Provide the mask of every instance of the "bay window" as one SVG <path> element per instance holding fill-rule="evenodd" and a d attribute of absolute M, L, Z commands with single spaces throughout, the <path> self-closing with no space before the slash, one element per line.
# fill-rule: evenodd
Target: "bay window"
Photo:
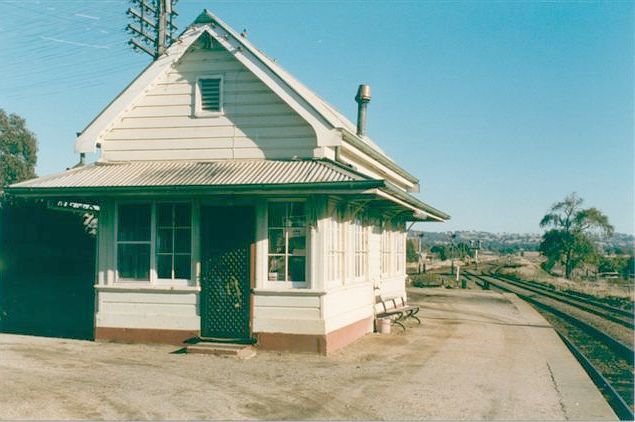
<path fill-rule="evenodd" d="M 391 237 L 391 231 L 387 224 L 382 221 L 382 229 L 380 249 L 380 266 L 382 275 L 387 275 L 391 273 L 391 258 L 392 252 Z"/>
<path fill-rule="evenodd" d="M 334 208 L 328 223 L 327 245 L 327 255 L 328 277 L 328 281 L 343 281 L 344 275 L 345 243 L 345 236 L 344 223 L 341 215 L 335 207 Z"/>
<path fill-rule="evenodd" d="M 353 222 L 354 259 L 354 275 L 356 279 L 363 279 L 366 275 L 368 248 L 368 236 L 367 231 L 360 218 L 356 218 Z"/>
<path fill-rule="evenodd" d="M 396 243 L 395 248 L 395 269 L 397 274 L 403 274 L 404 270 L 405 258 L 404 247 L 405 249 L 405 238 L 404 233 L 400 230 L 396 230 L 394 233 Z"/>

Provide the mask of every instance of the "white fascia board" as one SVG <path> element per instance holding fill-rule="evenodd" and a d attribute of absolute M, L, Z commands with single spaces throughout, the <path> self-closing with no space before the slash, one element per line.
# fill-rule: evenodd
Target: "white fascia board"
<path fill-rule="evenodd" d="M 375 189 L 373 193 L 390 201 L 396 203 L 417 213 L 423 214 L 429 218 L 436 220 L 440 222 L 445 222 L 445 220 L 423 210 L 411 205 L 380 189 Z"/>
<path fill-rule="evenodd" d="M 147 67 L 83 130 L 76 140 L 75 149 L 76 153 L 92 153 L 96 151 L 96 144 L 123 112 L 133 105 L 153 84 L 156 80 L 169 70 L 173 64 L 183 55 L 188 48 L 203 32 L 204 28 L 198 26 L 189 28 L 178 40 L 167 49 L 166 53 L 153 62 Z"/>
<path fill-rule="evenodd" d="M 345 155 L 341 157 L 354 166 L 359 162 L 359 165 L 369 167 L 382 177 L 387 179 L 392 182 L 406 192 L 418 192 L 418 184 L 414 184 L 403 177 L 399 174 L 393 171 L 354 146 L 346 142 L 345 141 L 342 145 L 341 155 Z"/>
<path fill-rule="evenodd" d="M 205 30 L 221 45 L 290 107 L 304 119 L 316 132 L 318 146 L 336 146 L 341 144 L 342 138 L 338 130 L 300 95 L 287 84 L 284 79 L 263 61 L 255 52 L 236 36 L 230 28 L 224 26 L 218 21 L 219 25 L 208 25 Z"/>
<path fill-rule="evenodd" d="M 407 181 L 411 189 L 408 189 L 409 192 L 420 192 L 420 186 L 418 178 L 410 174 L 384 153 L 378 151 L 374 148 L 370 147 L 367 142 L 356 134 L 345 129 L 340 129 L 344 143 L 342 144 L 349 146 L 349 150 L 354 149 L 360 153 L 361 153 L 377 166 L 381 164 L 381 168 L 385 168 L 389 169 Z"/>

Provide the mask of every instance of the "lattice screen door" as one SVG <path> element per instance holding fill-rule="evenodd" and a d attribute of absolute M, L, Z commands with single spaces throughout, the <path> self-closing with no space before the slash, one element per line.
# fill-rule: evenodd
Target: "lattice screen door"
<path fill-rule="evenodd" d="M 225 341 L 250 342 L 250 253 L 254 232 L 254 209 L 250 207 L 231 207 L 202 207 L 201 212 L 201 253 L 202 264 L 200 301 L 201 323 L 201 337 Z"/>

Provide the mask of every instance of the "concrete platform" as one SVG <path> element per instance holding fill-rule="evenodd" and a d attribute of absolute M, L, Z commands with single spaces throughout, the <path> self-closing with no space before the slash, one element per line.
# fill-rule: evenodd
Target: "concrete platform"
<path fill-rule="evenodd" d="M 409 302 L 421 304 L 430 339 L 430 347 L 434 349 L 434 356 L 428 361 L 423 374 L 431 382 L 424 388 L 435 391 L 440 408 L 454 407 L 451 418 L 472 419 L 618 420 L 616 416 L 592 381 L 546 320 L 529 305 L 514 295 L 491 292 L 448 289 L 410 289 Z M 442 418 L 447 413 L 441 409 L 433 415 Z"/>
<path fill-rule="evenodd" d="M 435 289 L 414 289 L 409 294 L 411 302 L 422 303 L 422 324 L 411 323 L 405 332 L 396 327 L 391 334 L 370 334 L 328 356 L 260 351 L 249 360 L 191 353 L 175 353 L 178 349 L 169 345 L 120 344 L 0 334 L 0 420 L 28 419 L 49 420 L 73 419 L 104 420 L 389 420 L 613 420 L 617 419 L 591 381 L 544 319 L 530 307 L 514 297 L 488 292 Z"/>

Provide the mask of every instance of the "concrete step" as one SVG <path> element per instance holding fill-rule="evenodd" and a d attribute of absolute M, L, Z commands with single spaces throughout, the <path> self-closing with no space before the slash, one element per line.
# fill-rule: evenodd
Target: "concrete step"
<path fill-rule="evenodd" d="M 233 356 L 244 359 L 248 359 L 256 355 L 256 351 L 252 345 L 226 343 L 204 342 L 199 342 L 199 343 L 188 345 L 186 348 L 187 353 L 210 354 L 216 355 Z"/>

